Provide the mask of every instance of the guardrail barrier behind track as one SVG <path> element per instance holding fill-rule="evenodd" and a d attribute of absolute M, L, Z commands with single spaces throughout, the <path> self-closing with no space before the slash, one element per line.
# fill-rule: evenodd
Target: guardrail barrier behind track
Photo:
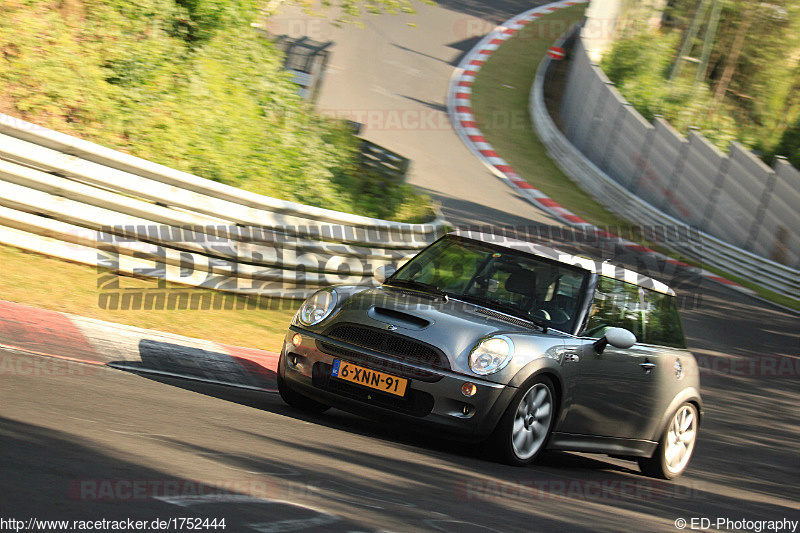
<path fill-rule="evenodd" d="M 0 114 L 0 243 L 77 262 L 104 267 L 112 271 L 236 293 L 303 298 L 320 287 L 338 283 L 368 283 L 376 266 L 399 263 L 443 234 L 445 225 L 440 219 L 426 224 L 405 224 L 348 214 L 271 198 L 208 180 Z"/>

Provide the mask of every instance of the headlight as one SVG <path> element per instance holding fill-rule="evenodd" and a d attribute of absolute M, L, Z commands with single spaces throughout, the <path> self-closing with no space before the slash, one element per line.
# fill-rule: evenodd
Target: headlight
<path fill-rule="evenodd" d="M 514 348 L 513 342 L 506 336 L 499 335 L 485 338 L 478 343 L 471 351 L 469 361 L 472 371 L 480 375 L 486 375 L 494 373 L 500 370 L 506 366 L 513 356 Z"/>
<path fill-rule="evenodd" d="M 338 299 L 338 295 L 334 289 L 324 289 L 315 293 L 304 302 L 299 311 L 298 316 L 301 323 L 306 326 L 312 326 L 321 322 L 327 318 L 336 306 Z"/>

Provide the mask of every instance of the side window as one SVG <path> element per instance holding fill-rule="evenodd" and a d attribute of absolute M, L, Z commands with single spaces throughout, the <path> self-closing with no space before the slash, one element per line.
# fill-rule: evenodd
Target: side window
<path fill-rule="evenodd" d="M 685 341 L 676 303 L 674 297 L 611 278 L 601 276 L 598 282 L 585 334 L 585 336 L 600 338 L 608 327 L 622 327 L 634 333 L 638 342 L 684 348 Z"/>
<path fill-rule="evenodd" d="M 614 279 L 601 276 L 598 281 L 586 331 L 587 336 L 602 338 L 606 328 L 619 327 L 632 331 L 640 343 L 644 337 L 642 329 L 643 321 L 644 290 L 637 286 Z"/>
<path fill-rule="evenodd" d="M 649 308 L 645 341 L 650 344 L 656 344 L 679 348 L 686 348 L 684 334 L 675 297 L 665 294 L 647 290 L 647 297 Z"/>

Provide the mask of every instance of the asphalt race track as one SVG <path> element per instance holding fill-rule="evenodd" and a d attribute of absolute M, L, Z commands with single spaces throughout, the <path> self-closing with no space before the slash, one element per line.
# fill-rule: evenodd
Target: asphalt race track
<path fill-rule="evenodd" d="M 533 467 L 515 468 L 484 461 L 480 448 L 410 431 L 387 422 L 370 421 L 335 410 L 319 416 L 306 416 L 284 405 L 277 395 L 147 376 L 97 365 L 69 363 L 13 350 L 0 350 L 0 530 L 16 528 L 9 520 L 70 520 L 67 530 L 80 530 L 72 521 L 129 520 L 146 522 L 174 520 L 166 529 L 176 530 L 200 523 L 196 529 L 221 531 L 219 520 L 225 519 L 225 531 L 675 531 L 679 518 L 706 530 L 756 531 L 758 521 L 800 520 L 800 416 L 800 318 L 708 281 L 692 290 L 702 296 L 695 308 L 683 311 L 690 346 L 700 361 L 706 414 L 689 472 L 673 483 L 644 478 L 633 463 L 601 456 L 561 453 L 549 455 Z M 439 1 L 440 7 L 421 6 L 416 29 L 389 17 L 367 18 L 365 29 L 336 29 L 288 12 L 277 24 L 319 32 L 313 39 L 333 41 L 331 66 L 318 107 L 327 109 L 432 110 L 443 115 L 445 88 L 454 64 L 478 39 L 459 27 L 484 29 L 532 6 L 527 2 Z M 457 224 L 524 224 L 553 222 L 490 174 L 465 148 L 453 131 L 443 128 L 411 130 L 367 128 L 367 137 L 414 160 L 411 181 L 441 200 L 445 215 Z"/>

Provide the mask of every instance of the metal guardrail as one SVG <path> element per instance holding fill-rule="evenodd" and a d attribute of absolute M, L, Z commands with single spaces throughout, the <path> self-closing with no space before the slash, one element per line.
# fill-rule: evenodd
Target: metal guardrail
<path fill-rule="evenodd" d="M 427 224 L 405 224 L 360 216 L 279 200 L 207 180 L 0 114 L 0 242 L 25 249 L 132 275 L 149 275 L 168 281 L 236 293 L 301 298 L 320 287 L 336 283 L 368 283 L 376 266 L 399 263 L 440 236 L 445 230 L 441 219 Z"/>
<path fill-rule="evenodd" d="M 613 180 L 579 151 L 558 128 L 550 116 L 544 101 L 544 81 L 553 60 L 546 56 L 537 70 L 529 101 L 529 111 L 536 131 L 552 158 L 565 174 L 596 200 L 627 219 L 640 224 L 672 226 L 685 226 L 682 222 L 662 212 L 633 194 Z M 701 231 L 699 235 L 702 241 L 693 246 L 674 247 L 677 251 L 734 274 L 779 293 L 800 299 L 800 272 L 724 242 Z"/>
<path fill-rule="evenodd" d="M 410 160 L 396 153 L 382 147 L 367 140 L 363 140 L 361 146 L 361 152 L 360 161 L 362 171 L 376 177 L 380 180 L 390 183 L 400 183 L 404 182 L 410 166 Z"/>
<path fill-rule="evenodd" d="M 276 47 L 282 50 L 285 55 L 284 66 L 293 76 L 293 81 L 301 86 L 300 95 L 307 99 L 314 102 L 318 96 L 328 61 L 330 53 L 327 49 L 333 43 L 315 41 L 306 37 L 294 38 L 284 35 L 280 35 L 273 38 Z M 267 33 L 266 37 L 271 38 Z"/>

